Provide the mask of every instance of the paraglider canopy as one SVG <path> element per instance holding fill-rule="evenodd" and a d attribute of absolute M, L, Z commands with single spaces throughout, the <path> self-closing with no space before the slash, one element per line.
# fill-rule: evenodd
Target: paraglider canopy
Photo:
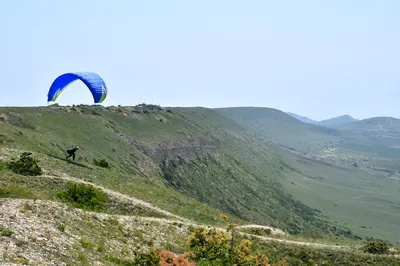
<path fill-rule="evenodd" d="M 92 94 L 94 103 L 102 103 L 105 99 L 107 95 L 107 90 L 106 85 L 104 81 L 98 74 L 91 72 L 76 72 L 74 73 L 66 73 L 56 78 L 53 82 L 49 90 L 48 95 L 48 102 L 54 102 L 63 90 L 72 83 L 78 79 L 82 81 L 88 88 Z"/>

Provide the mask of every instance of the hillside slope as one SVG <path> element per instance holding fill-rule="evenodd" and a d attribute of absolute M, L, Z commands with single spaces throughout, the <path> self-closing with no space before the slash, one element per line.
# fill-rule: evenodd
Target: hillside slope
<path fill-rule="evenodd" d="M 270 108 L 246 107 L 237 107 L 233 108 L 220 108 L 215 110 L 221 113 L 229 116 L 244 123 L 254 129 L 260 134 L 266 136 L 277 143 L 286 147 L 292 149 L 305 153 L 337 143 L 341 140 L 340 132 L 337 130 L 316 125 L 304 123 L 279 110 Z"/>
<path fill-rule="evenodd" d="M 336 141 L 326 142 L 333 137 L 319 127 L 303 123 L 278 110 L 266 108 L 227 108 L 217 111 L 227 114 L 239 123 L 250 126 L 260 134 L 285 147 L 291 152 L 283 155 L 288 167 L 293 169 L 281 182 L 294 197 L 312 207 L 317 209 L 334 221 L 364 235 L 378 237 L 396 242 L 400 240 L 396 221 L 400 219 L 400 215 L 397 210 L 400 206 L 400 168 L 398 164 L 399 149 L 395 145 L 399 138 L 398 124 L 396 120 L 376 118 L 363 121 L 354 122 L 333 130 Z M 302 152 L 307 145 L 310 147 Z"/>
<path fill-rule="evenodd" d="M 233 120 L 212 110 L 201 108 L 176 108 L 169 112 L 153 112 L 138 114 L 132 112 L 132 107 L 91 107 L 87 106 L 69 107 L 52 106 L 45 108 L 1 108 L 0 113 L 3 118 L 0 124 L 2 146 L 9 148 L 1 150 L 3 154 L 17 155 L 16 151 L 34 151 L 48 171 L 56 170 L 150 202 L 168 211 L 199 222 L 217 223 L 219 211 L 226 212 L 244 221 L 273 226 L 292 233 L 309 232 L 330 232 L 349 236 L 347 229 L 343 229 L 339 226 L 331 226 L 321 218 L 318 212 L 294 199 L 281 185 L 282 171 L 291 172 L 273 144 L 265 138 L 258 135 L 251 129 L 240 125 Z M 19 176 L 2 173 L 1 180 L 2 184 L 18 183 L 30 189 L 36 189 L 35 183 Z M 63 160 L 65 147 L 77 144 L 81 147 L 75 164 L 68 164 Z M 93 165 L 92 160 L 105 158 L 113 168 L 104 170 Z M 51 187 L 47 195 L 50 199 L 54 199 Z"/>

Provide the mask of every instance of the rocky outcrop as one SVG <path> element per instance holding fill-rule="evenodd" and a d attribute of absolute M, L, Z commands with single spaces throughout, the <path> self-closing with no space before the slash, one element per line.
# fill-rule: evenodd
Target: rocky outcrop
<path fill-rule="evenodd" d="M 157 143 L 151 146 L 144 145 L 136 141 L 134 137 L 121 134 L 122 138 L 127 141 L 133 146 L 151 158 L 155 162 L 159 163 L 165 160 L 170 160 L 175 159 L 179 157 L 186 159 L 192 159 L 197 158 L 203 156 L 207 154 L 212 154 L 217 153 L 220 149 L 220 141 L 213 137 L 201 137 L 197 138 L 185 139 L 179 141 L 173 142 Z"/>

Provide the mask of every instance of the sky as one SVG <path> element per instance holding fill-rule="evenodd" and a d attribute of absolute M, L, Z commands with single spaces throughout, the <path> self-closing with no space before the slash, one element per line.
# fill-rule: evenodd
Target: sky
<path fill-rule="evenodd" d="M 247 1 L 222 0 L 182 1 L 94 0 L 70 0 L 66 1 L 42 0 L 10 0 L 0 2 L 0 82 L 0 106 L 47 106 L 47 91 L 56 77 L 67 72 L 91 71 L 99 74 L 107 83 L 108 93 L 103 105 L 135 105 L 142 102 L 171 106 L 197 106 L 210 107 L 255 106 L 276 108 L 320 120 L 345 114 L 361 119 L 376 116 L 400 117 L 400 0 L 362 0 L 286 1 L 251 0 Z M 57 99 L 58 104 L 93 104 L 92 96 L 82 82 L 77 81 L 68 87 Z"/>

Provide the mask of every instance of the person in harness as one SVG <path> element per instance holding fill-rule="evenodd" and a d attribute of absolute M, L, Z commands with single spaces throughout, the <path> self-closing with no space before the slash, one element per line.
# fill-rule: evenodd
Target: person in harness
<path fill-rule="evenodd" d="M 67 149 L 67 153 L 70 154 L 65 158 L 67 159 L 71 157 L 72 155 L 72 159 L 75 160 L 75 153 L 79 148 L 80 147 L 76 146 L 75 147 Z"/>

